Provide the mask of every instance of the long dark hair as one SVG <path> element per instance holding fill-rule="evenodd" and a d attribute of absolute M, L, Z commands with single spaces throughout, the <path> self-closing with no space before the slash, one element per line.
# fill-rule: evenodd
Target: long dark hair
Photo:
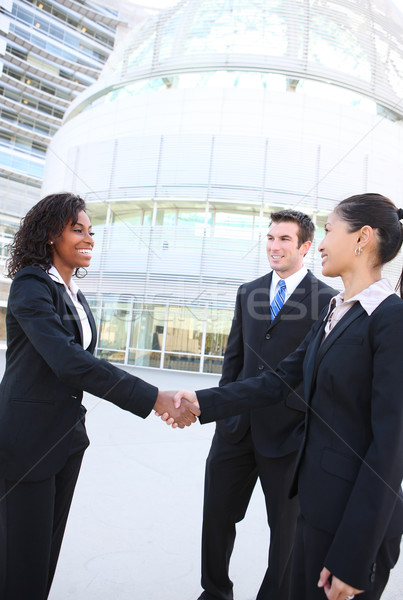
<path fill-rule="evenodd" d="M 348 224 L 350 233 L 357 231 L 366 225 L 370 226 L 377 231 L 378 241 L 378 260 L 377 265 L 382 266 L 396 257 L 402 245 L 403 239 L 403 229 L 400 221 L 403 217 L 403 213 L 402 209 L 398 209 L 390 199 L 377 193 L 364 193 L 366 194 L 354 195 L 344 200 L 336 206 L 335 211 L 340 217 L 344 221 Z M 403 299 L 403 270 L 402 270 L 396 289 L 399 290 L 400 295 Z"/>
<path fill-rule="evenodd" d="M 53 256 L 49 241 L 53 240 L 61 234 L 66 225 L 71 221 L 73 225 L 77 223 L 79 211 L 85 211 L 85 201 L 79 196 L 65 192 L 46 196 L 30 209 L 22 220 L 19 228 L 15 235 L 12 243 L 8 246 L 9 252 L 9 258 L 7 262 L 7 273 L 10 278 L 14 278 L 21 269 L 27 266 L 39 266 L 48 271 L 52 264 Z"/>

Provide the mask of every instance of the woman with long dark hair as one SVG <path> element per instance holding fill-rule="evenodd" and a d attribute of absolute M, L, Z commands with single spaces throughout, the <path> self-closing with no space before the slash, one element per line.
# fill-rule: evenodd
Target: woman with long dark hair
<path fill-rule="evenodd" d="M 81 404 L 83 389 L 145 419 L 153 407 L 162 407 L 169 412 L 173 411 L 172 395 L 158 392 L 157 388 L 92 355 L 96 341 L 95 323 L 88 305 L 73 278 L 89 266 L 94 242 L 90 220 L 85 211 L 85 203 L 80 197 L 68 192 L 48 196 L 35 205 L 25 216 L 11 246 L 8 273 L 12 280 L 6 316 L 7 334 L 6 370 L 0 386 L 0 599 L 5 600 L 43 600 L 47 598 L 55 570 L 71 503 L 84 452 L 89 443 L 84 424 L 85 409 Z M 178 417 L 182 428 L 195 420 L 193 413 L 186 410 Z"/>
<path fill-rule="evenodd" d="M 295 542 L 290 600 L 346 600 L 360 594 L 363 600 L 379 600 L 386 585 L 390 570 L 397 562 L 403 526 L 403 499 L 400 487 L 403 475 L 403 394 L 401 373 L 403 368 L 403 301 L 395 293 L 388 280 L 382 279 L 381 268 L 398 254 L 403 241 L 402 227 L 403 211 L 382 195 L 369 193 L 350 197 L 339 203 L 327 220 L 324 238 L 319 246 L 323 275 L 343 278 L 344 290 L 335 297 L 297 350 L 279 364 L 275 372 L 265 371 L 260 377 L 232 383 L 222 387 L 192 392 L 178 391 L 177 406 L 183 397 L 200 405 L 202 424 L 283 400 L 294 387 L 303 381 L 307 410 L 304 441 L 299 454 L 292 492 L 299 495 L 301 511 Z M 402 298 L 402 276 L 397 287 Z"/>

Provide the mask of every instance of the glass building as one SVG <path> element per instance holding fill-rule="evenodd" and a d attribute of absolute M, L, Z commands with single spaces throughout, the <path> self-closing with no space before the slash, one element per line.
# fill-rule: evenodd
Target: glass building
<path fill-rule="evenodd" d="M 113 49 L 117 27 L 122 25 L 116 11 L 85 0 L 0 0 L 0 192 L 1 196 L 0 215 L 0 267 L 4 268 L 7 246 L 17 229 L 20 219 L 40 197 L 46 153 L 50 140 L 61 125 L 66 110 L 77 95 L 96 81 L 108 57 Z M 0 275 L 0 339 L 4 339 L 4 313 L 10 282 Z"/>
<path fill-rule="evenodd" d="M 367 191 L 381 192 L 402 205 L 403 191 L 403 17 L 391 0 L 352 1 L 335 0 L 183 0 L 174 7 L 152 17 L 133 29 L 113 52 L 99 80 L 80 94 L 66 112 L 64 123 L 50 143 L 46 164 L 43 193 L 67 189 L 85 196 L 96 235 L 96 253 L 88 275 L 80 284 L 96 312 L 99 328 L 98 355 L 125 364 L 208 373 L 219 373 L 231 321 L 236 290 L 242 282 L 256 278 L 269 270 L 264 243 L 271 211 L 292 207 L 310 214 L 317 224 L 317 239 L 307 258 L 307 266 L 320 277 L 320 262 L 316 247 L 327 215 L 343 197 Z M 400 259 L 385 272 L 395 284 L 400 270 Z"/>

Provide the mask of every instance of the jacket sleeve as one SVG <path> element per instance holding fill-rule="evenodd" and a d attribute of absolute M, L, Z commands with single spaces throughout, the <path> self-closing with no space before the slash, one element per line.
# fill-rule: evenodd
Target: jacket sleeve
<path fill-rule="evenodd" d="M 124 409 L 144 418 L 149 414 L 155 403 L 158 392 L 157 388 L 103 360 L 99 360 L 75 341 L 73 336 L 63 323 L 61 317 L 57 312 L 51 288 L 42 277 L 29 274 L 14 279 L 10 292 L 9 308 L 16 321 L 32 345 L 55 374 L 63 383 L 105 399 Z"/>
<path fill-rule="evenodd" d="M 228 339 L 227 347 L 225 351 L 221 378 L 219 382 L 220 387 L 236 380 L 238 377 L 243 367 L 244 355 L 242 325 L 241 286 L 238 290 L 230 333 Z"/>
<path fill-rule="evenodd" d="M 299 347 L 279 364 L 275 370 L 267 370 L 257 377 L 250 378 L 228 384 L 222 387 L 212 388 L 196 391 L 201 410 L 200 422 L 204 424 L 213 421 L 240 414 L 252 409 L 261 408 L 275 404 L 285 399 L 290 392 L 303 380 L 303 365 L 305 354 L 310 342 L 315 334 L 317 329 L 316 324 L 308 333 Z"/>
<path fill-rule="evenodd" d="M 384 538 L 396 503 L 402 502 L 402 498 L 398 496 L 403 475 L 403 397 L 401 380 L 403 327 L 403 302 L 397 306 L 382 311 L 375 317 L 369 334 L 373 350 L 371 412 L 372 440 L 362 460 L 361 465 L 332 544 L 325 560 L 325 566 L 343 581 L 360 589 L 371 588 L 370 577 L 376 568 L 375 563 L 377 553 Z M 367 377 L 371 377 L 370 370 Z"/>

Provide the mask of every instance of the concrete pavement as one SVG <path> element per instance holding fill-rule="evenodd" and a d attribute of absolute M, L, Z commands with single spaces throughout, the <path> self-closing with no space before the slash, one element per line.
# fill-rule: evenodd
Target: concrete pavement
<path fill-rule="evenodd" d="M 87 426 L 91 444 L 86 453 L 68 524 L 57 571 L 49 600 L 196 600 L 200 593 L 200 539 L 204 470 L 204 464 L 214 430 L 214 424 L 202 426 L 198 423 L 184 430 L 172 430 L 151 414 L 145 421 L 89 395 L 85 395 L 85 403 L 88 409 Z M 269 537 L 262 492 L 258 485 L 245 519 L 239 526 L 231 567 L 236 600 L 254 600 L 265 570 Z M 135 369 L 135 374 L 165 389 L 209 387 L 216 384 L 218 377 L 159 371 L 151 369 Z M 400 600 L 403 596 L 403 559 L 393 573 L 383 600 Z M 4 351 L 0 351 L 0 370 L 4 364 Z"/>

